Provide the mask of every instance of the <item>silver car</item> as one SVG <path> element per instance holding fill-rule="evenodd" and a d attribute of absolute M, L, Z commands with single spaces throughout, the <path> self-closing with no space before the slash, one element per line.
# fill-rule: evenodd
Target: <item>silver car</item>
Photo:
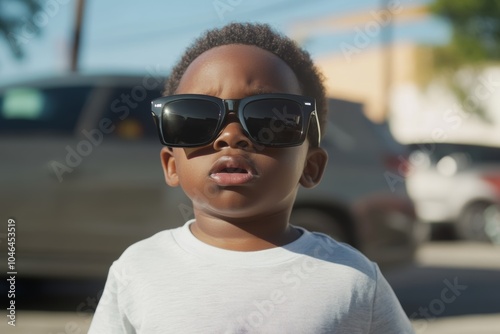
<path fill-rule="evenodd" d="M 417 212 L 423 221 L 430 224 L 450 224 L 462 239 L 500 243 L 500 147 L 459 143 L 427 143 L 423 142 L 410 145 L 412 152 L 410 158 L 411 170 L 407 180 L 408 190 L 416 205 Z"/>

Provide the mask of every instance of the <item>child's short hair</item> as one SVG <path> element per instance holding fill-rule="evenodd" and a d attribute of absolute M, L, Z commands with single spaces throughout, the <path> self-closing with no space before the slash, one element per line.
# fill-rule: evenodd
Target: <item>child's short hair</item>
<path fill-rule="evenodd" d="M 175 93 L 182 77 L 189 65 L 199 56 L 206 51 L 218 46 L 233 44 L 239 44 L 252 45 L 268 51 L 274 54 L 283 60 L 294 72 L 299 82 L 303 95 L 315 98 L 322 135 L 325 133 L 327 114 L 327 109 L 325 91 L 322 75 L 312 61 L 309 53 L 298 46 L 296 42 L 287 37 L 276 32 L 268 24 L 232 23 L 221 28 L 210 30 L 196 40 L 185 52 L 179 61 L 173 68 L 171 73 L 166 81 L 164 95 L 171 95 Z M 314 138 L 317 134 L 309 133 L 309 138 Z"/>

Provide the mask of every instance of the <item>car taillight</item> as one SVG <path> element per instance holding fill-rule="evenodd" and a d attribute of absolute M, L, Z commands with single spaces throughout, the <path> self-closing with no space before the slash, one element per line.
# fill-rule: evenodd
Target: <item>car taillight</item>
<path fill-rule="evenodd" d="M 407 155 L 389 155 L 384 157 L 384 164 L 387 169 L 392 172 L 402 177 L 407 177 L 411 166 Z"/>
<path fill-rule="evenodd" d="M 500 194 L 500 174 L 498 175 L 483 175 L 482 178 L 492 186 L 493 186 L 496 191 Z"/>

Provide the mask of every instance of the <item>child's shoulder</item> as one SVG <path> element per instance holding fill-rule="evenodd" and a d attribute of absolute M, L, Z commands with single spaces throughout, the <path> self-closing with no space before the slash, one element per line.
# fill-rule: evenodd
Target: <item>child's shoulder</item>
<path fill-rule="evenodd" d="M 147 261 L 152 261 L 157 258 L 160 257 L 164 258 L 171 250 L 175 242 L 174 234 L 178 227 L 173 229 L 163 230 L 151 236 L 136 242 L 126 248 L 121 255 L 115 262 L 120 263 L 123 265 L 133 265 Z"/>
<path fill-rule="evenodd" d="M 304 254 L 312 257 L 320 261 L 325 262 L 335 267 L 349 268 L 362 273 L 371 278 L 376 279 L 377 273 L 378 275 L 377 265 L 369 259 L 362 253 L 351 245 L 338 241 L 325 234 L 317 232 L 310 232 L 306 231 L 309 240 L 307 248 L 304 250 Z"/>
<path fill-rule="evenodd" d="M 129 281 L 140 278 L 144 275 L 148 275 L 154 273 L 157 269 L 166 267 L 171 268 L 179 265 L 183 258 L 177 255 L 179 252 L 174 235 L 181 227 L 161 231 L 145 239 L 136 242 L 125 249 L 118 259 L 113 262 L 110 271 L 119 277 L 123 284 L 127 285 Z"/>
<path fill-rule="evenodd" d="M 223 261 L 227 264 L 235 255 L 233 251 L 216 250 L 196 240 L 189 232 L 188 223 L 184 226 L 159 232 L 146 239 L 137 242 L 126 249 L 115 263 L 115 270 L 121 269 L 131 275 L 143 272 L 149 272 L 151 268 L 174 268 L 178 270 L 186 265 L 186 262 L 195 261 L 195 259 L 208 259 L 207 261 L 195 262 L 199 265 L 207 265 Z M 266 255 L 276 260 L 275 264 L 279 262 L 277 258 L 293 261 L 290 265 L 300 264 L 304 266 L 316 266 L 323 269 L 325 274 L 329 272 L 342 273 L 350 277 L 361 275 L 370 280 L 376 280 L 378 273 L 377 266 L 358 250 L 347 244 L 339 242 L 324 234 L 301 229 L 303 234 L 298 240 L 273 251 L 256 252 L 256 256 Z M 258 266 L 259 261 L 250 260 L 247 254 L 242 254 L 242 261 L 248 261 Z"/>

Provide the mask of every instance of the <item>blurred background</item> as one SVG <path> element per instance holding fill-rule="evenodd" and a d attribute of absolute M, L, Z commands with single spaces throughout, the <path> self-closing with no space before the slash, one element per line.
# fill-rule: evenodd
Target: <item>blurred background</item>
<path fill-rule="evenodd" d="M 350 243 L 380 265 L 418 333 L 499 333 L 500 319 L 500 0 L 316 0 L 308 1 L 282 0 L 255 1 L 233 0 L 193 1 L 0 0 L 0 211 L 3 224 L 0 231 L 2 296 L 8 295 L 7 238 L 8 219 L 16 221 L 16 333 L 85 333 L 103 288 L 109 266 L 127 246 L 161 230 L 179 226 L 193 215 L 188 199 L 177 189 L 166 188 L 159 159 L 160 146 L 149 111 L 151 100 L 161 95 L 162 83 L 187 46 L 205 30 L 234 22 L 267 22 L 308 51 L 324 75 L 329 101 L 329 125 L 323 144 L 331 159 L 321 186 L 299 193 L 291 222 Z M 1 332 L 14 330 L 4 319 L 0 325 Z"/>

